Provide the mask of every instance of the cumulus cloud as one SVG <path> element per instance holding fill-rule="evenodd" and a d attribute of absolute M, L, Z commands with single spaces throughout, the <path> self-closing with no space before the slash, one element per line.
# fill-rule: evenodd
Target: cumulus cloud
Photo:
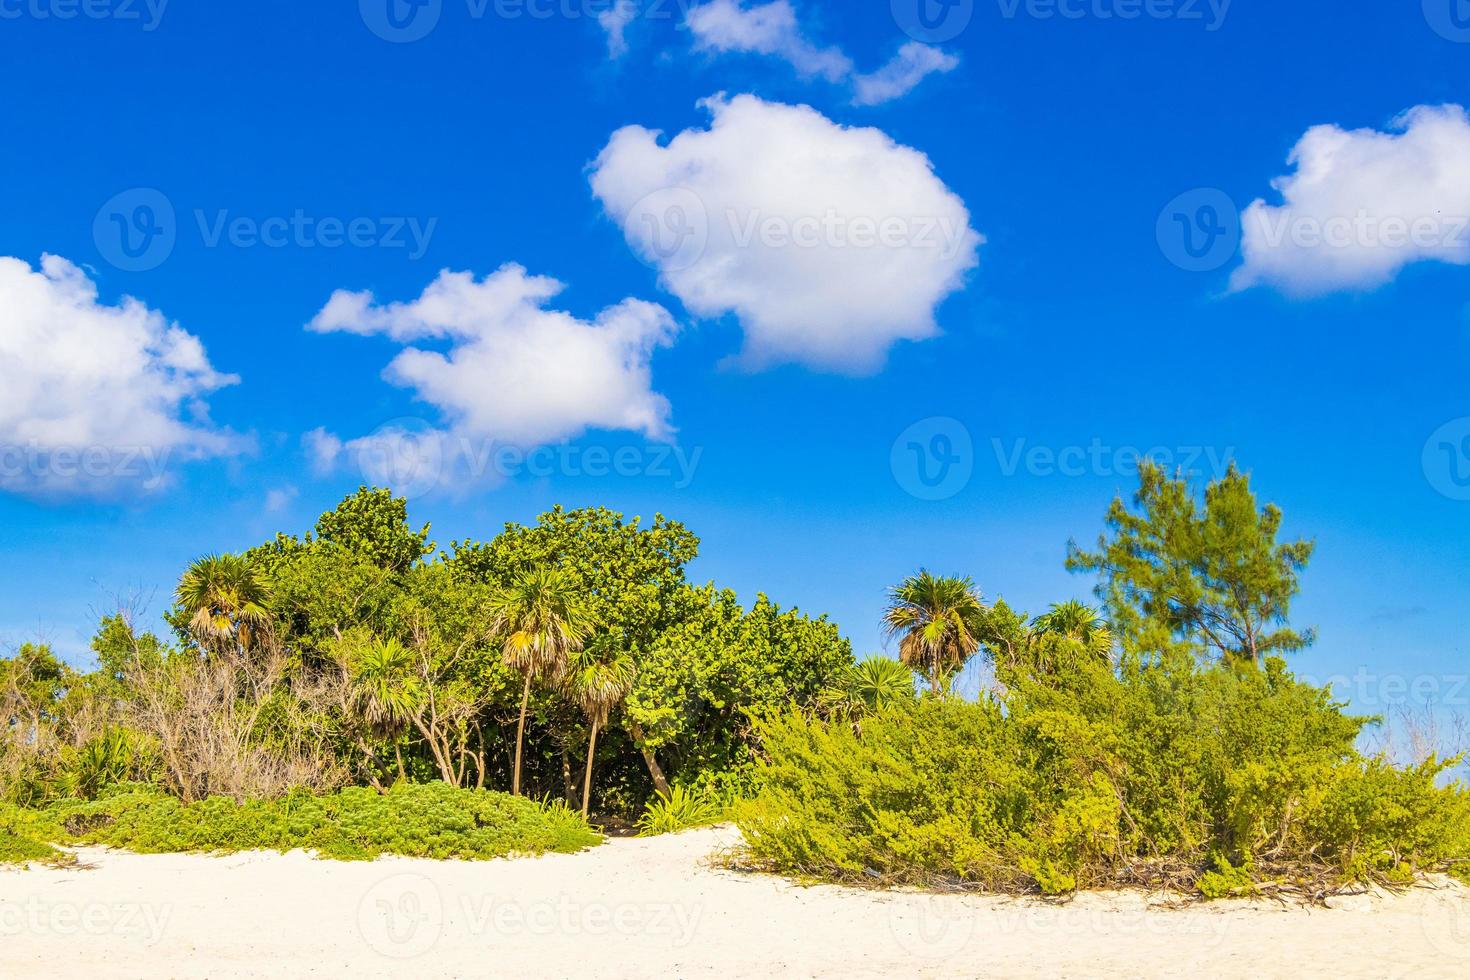
<path fill-rule="evenodd" d="M 554 279 L 529 275 L 523 267 L 511 263 L 479 281 L 470 273 L 444 271 L 414 302 L 378 304 L 370 293 L 338 291 L 308 326 L 309 331 L 383 335 L 407 346 L 385 367 L 384 378 L 438 409 L 442 431 L 426 431 L 410 422 L 389 423 L 377 433 L 348 441 L 321 429 L 307 435 L 305 446 L 317 470 L 330 468 L 342 454 L 382 458 L 450 451 L 432 444 L 447 435 L 454 452 L 473 451 L 487 443 L 530 448 L 576 437 L 590 429 L 631 431 L 655 440 L 672 439 L 669 401 L 652 389 L 651 358 L 655 349 L 671 344 L 678 329 L 670 313 L 658 305 L 629 298 L 585 321 L 545 305 L 565 287 Z M 444 458 L 434 465 L 450 466 L 456 461 Z"/>
<path fill-rule="evenodd" d="M 854 104 L 865 106 L 881 104 L 901 97 L 911 91 L 929 74 L 950 72 L 958 66 L 960 59 L 934 47 L 916 41 L 905 44 L 891 61 L 876 72 L 854 77 Z"/>
<path fill-rule="evenodd" d="M 790 0 L 778 0 L 747 7 L 743 0 L 711 0 L 686 12 L 685 24 L 693 36 L 696 50 L 715 53 L 746 53 L 778 58 L 789 64 L 804 78 L 819 77 L 833 84 L 852 84 L 855 92 L 853 103 L 864 106 L 878 105 L 907 94 L 930 74 L 949 72 L 959 65 L 958 58 L 916 41 L 906 44 L 889 63 L 871 74 L 859 74 L 852 59 L 838 47 L 821 47 L 805 37 Z"/>
<path fill-rule="evenodd" d="M 621 58 L 629 50 L 625 32 L 638 14 L 637 0 L 617 0 L 612 5 L 596 14 L 598 22 L 606 34 L 609 57 L 613 59 Z"/>
<path fill-rule="evenodd" d="M 590 185 L 610 216 L 621 223 L 630 246 L 660 271 L 663 285 L 701 318 L 735 314 L 745 333 L 744 363 L 753 368 L 786 361 L 849 374 L 878 370 L 894 342 L 936 336 L 935 307 L 962 286 L 984 239 L 972 229 L 966 205 L 935 175 L 928 157 L 873 128 L 842 127 L 809 107 L 775 104 L 744 95 L 705 101 L 713 117 L 709 129 L 686 131 L 661 144 L 659 133 L 634 125 L 615 132 L 593 165 Z"/>
<path fill-rule="evenodd" d="M 1387 131 L 1364 129 L 1349 131 L 1330 124 L 1309 129 L 1288 157 L 1295 171 L 1271 182 L 1283 202 L 1274 206 L 1258 198 L 1242 214 L 1243 263 L 1232 276 L 1232 288 L 1239 290 L 1265 283 L 1291 295 L 1312 296 L 1338 291 L 1374 289 L 1391 281 L 1405 265 L 1425 261 L 1470 265 L 1470 120 L 1460 105 L 1418 106 L 1394 120 Z"/>
<path fill-rule="evenodd" d="M 203 397 L 240 379 L 214 370 L 199 339 L 130 296 L 114 306 L 99 303 L 97 287 L 82 270 L 62 257 L 45 255 L 38 270 L 18 258 L 0 257 L 0 442 L 0 490 L 32 496 L 104 496 L 157 490 L 168 483 L 172 463 L 236 454 L 246 448 L 242 439 L 211 424 Z"/>

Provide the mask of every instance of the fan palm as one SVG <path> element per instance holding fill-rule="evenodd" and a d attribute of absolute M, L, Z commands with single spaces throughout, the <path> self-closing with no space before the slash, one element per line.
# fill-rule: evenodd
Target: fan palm
<path fill-rule="evenodd" d="M 573 652 L 568 659 L 566 681 L 569 694 L 579 704 L 591 725 L 591 729 L 582 796 L 582 814 L 585 819 L 589 811 L 594 759 L 599 730 L 605 726 L 612 711 L 631 691 L 637 679 L 637 667 L 631 655 L 620 648 L 600 649 L 596 646 Z"/>
<path fill-rule="evenodd" d="M 979 647 L 985 611 L 971 578 L 935 576 L 922 570 L 893 589 L 883 621 L 887 634 L 900 637 L 900 659 L 903 664 L 927 675 L 933 693 L 940 693 L 942 680 L 960 670 Z"/>
<path fill-rule="evenodd" d="M 411 723 L 420 702 L 421 688 L 420 679 L 413 673 L 414 661 L 413 652 L 395 639 L 381 640 L 373 639 L 356 651 L 351 664 L 352 705 L 374 736 L 393 742 L 400 780 L 406 777 L 400 741 Z"/>
<path fill-rule="evenodd" d="M 1076 643 L 1085 651 L 1105 660 L 1109 657 L 1113 644 L 1113 636 L 1109 627 L 1096 610 L 1075 599 L 1064 603 L 1052 605 L 1048 612 L 1037 617 L 1033 623 L 1033 632 L 1044 637 L 1061 637 Z"/>
<path fill-rule="evenodd" d="M 269 620 L 269 592 L 247 559 L 236 554 L 208 555 L 192 563 L 181 578 L 175 594 L 176 603 L 186 616 L 190 631 L 205 649 L 224 649 L 233 646 L 242 652 L 250 649 L 259 631 L 267 627 Z"/>
<path fill-rule="evenodd" d="M 581 648 L 591 629 L 591 623 L 576 595 L 576 582 L 558 569 L 540 569 L 529 572 L 507 587 L 497 590 L 491 601 L 494 631 L 504 637 L 502 658 L 505 664 L 523 675 L 524 681 L 516 743 L 512 794 L 519 795 L 520 789 L 524 732 L 532 683 L 537 676 L 558 680 L 564 675 L 568 655 Z"/>

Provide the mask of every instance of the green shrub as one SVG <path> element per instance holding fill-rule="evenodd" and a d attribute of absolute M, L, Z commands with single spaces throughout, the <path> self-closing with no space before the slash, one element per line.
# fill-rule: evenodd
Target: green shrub
<path fill-rule="evenodd" d="M 652 837 L 716 824 L 727 818 L 728 806 L 712 794 L 675 785 L 667 796 L 661 794 L 649 801 L 637 824 L 640 837 Z"/>
<path fill-rule="evenodd" d="M 398 786 L 385 795 L 357 787 L 323 798 L 299 792 L 278 800 L 238 802 L 218 797 L 187 805 L 151 787 L 120 786 L 92 801 L 68 800 L 55 803 L 35 817 L 45 840 L 105 845 L 143 853 L 209 852 L 310 849 L 323 857 L 346 860 L 372 859 L 387 854 L 438 859 L 482 860 L 504 856 L 575 852 L 597 844 L 602 839 L 572 810 L 497 793 L 454 789 L 442 783 Z"/>
<path fill-rule="evenodd" d="M 70 862 L 70 857 L 50 844 L 64 836 L 62 829 L 51 815 L 0 802 L 0 865 L 24 865 L 30 863 L 61 864 Z"/>
<path fill-rule="evenodd" d="M 1044 677 L 1006 676 L 1007 693 L 975 703 L 936 698 L 870 715 L 859 729 L 797 715 L 765 721 L 759 729 L 767 759 L 761 793 L 734 809 L 752 856 L 777 870 L 808 878 L 1063 893 L 1089 887 L 1142 884 L 1195 888 L 1208 896 L 1249 893 L 1259 883 L 1310 894 L 1348 882 L 1401 883 L 1428 871 L 1455 871 L 1470 854 L 1470 793 L 1459 785 L 1439 786 L 1452 761 L 1401 769 L 1359 755 L 1352 746 L 1365 720 L 1346 716 L 1324 691 L 1296 682 L 1278 660 L 1264 667 L 1196 667 L 1191 661 L 1135 661 L 1117 669 L 1081 661 Z"/>

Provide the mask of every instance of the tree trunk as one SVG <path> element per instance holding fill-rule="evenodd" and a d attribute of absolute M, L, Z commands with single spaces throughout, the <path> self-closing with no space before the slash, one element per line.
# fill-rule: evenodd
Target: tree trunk
<path fill-rule="evenodd" d="M 400 782 L 406 782 L 406 771 L 401 749 L 401 743 L 395 740 L 395 750 L 399 779 Z"/>
<path fill-rule="evenodd" d="M 576 793 L 576 788 L 572 772 L 569 749 L 564 738 L 558 738 L 560 752 L 562 773 L 564 786 L 564 796 L 568 804 L 575 807 L 580 805 Z"/>
<path fill-rule="evenodd" d="M 630 722 L 628 728 L 629 733 L 633 738 L 644 758 L 657 792 L 667 797 L 671 791 L 669 785 L 652 749 L 647 747 L 643 731 L 639 725 Z"/>
<path fill-rule="evenodd" d="M 526 673 L 517 732 L 516 748 L 514 763 L 513 788 L 513 795 L 520 795 L 523 738 L 528 708 L 532 677 L 529 669 Z"/>
<path fill-rule="evenodd" d="M 594 759 L 599 726 L 598 722 L 594 720 L 591 731 L 582 796 L 582 806 L 581 810 L 583 818 L 587 818 L 589 811 Z"/>

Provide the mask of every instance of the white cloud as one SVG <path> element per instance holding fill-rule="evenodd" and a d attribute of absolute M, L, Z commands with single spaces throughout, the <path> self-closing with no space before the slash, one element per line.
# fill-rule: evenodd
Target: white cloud
<path fill-rule="evenodd" d="M 509 264 L 478 282 L 471 273 L 444 272 L 413 302 L 378 305 L 370 294 L 338 291 L 308 326 L 311 331 L 385 335 L 405 345 L 413 341 L 447 342 L 447 351 L 409 345 L 384 369 L 385 380 L 408 389 L 438 410 L 445 432 L 420 431 L 418 426 L 390 423 L 371 436 L 345 441 L 321 429 L 308 434 L 304 442 L 317 470 L 328 468 L 345 452 L 365 456 L 386 440 L 395 456 L 403 456 L 403 448 L 450 437 L 444 445 L 478 452 L 486 443 L 529 448 L 578 437 L 588 429 L 632 431 L 654 440 L 672 439 L 669 401 L 652 389 L 650 360 L 655 349 L 671 344 L 678 328 L 669 312 L 658 305 L 628 298 L 587 321 L 544 307 L 564 286 L 552 278 L 530 276 L 522 266 Z"/>
<path fill-rule="evenodd" d="M 123 298 L 115 307 L 99 303 L 97 287 L 80 268 L 60 256 L 45 255 L 37 271 L 20 258 L 0 257 L 0 450 L 0 490 L 35 496 L 105 496 L 158 489 L 168 483 L 171 463 L 236 454 L 246 448 L 244 440 L 209 423 L 203 397 L 240 379 L 214 371 L 199 339 L 134 298 Z"/>
<path fill-rule="evenodd" d="M 749 8 L 744 7 L 740 0 L 714 0 L 693 8 L 686 15 L 686 25 L 694 35 L 697 49 L 722 53 L 736 52 L 760 54 L 782 58 L 804 76 L 818 76 L 835 83 L 845 80 L 855 70 L 851 60 L 837 48 L 819 48 L 806 39 L 798 25 L 794 9 L 787 0 L 779 0 Z"/>
<path fill-rule="evenodd" d="M 774 104 L 746 95 L 706 101 L 714 119 L 708 130 L 687 130 L 661 145 L 659 133 L 634 125 L 616 132 L 593 165 L 590 185 L 611 217 L 622 223 L 629 245 L 661 270 L 661 283 L 699 317 L 737 316 L 745 332 L 744 360 L 750 367 L 790 361 L 847 374 L 878 370 L 893 343 L 936 336 L 935 306 L 961 287 L 984 239 L 972 229 L 966 205 L 937 178 L 927 157 L 873 128 L 843 128 L 809 107 Z"/>
<path fill-rule="evenodd" d="M 599 24 L 606 34 L 609 56 L 612 60 L 620 58 L 628 52 L 628 43 L 626 37 L 626 30 L 637 16 L 638 12 L 637 0 L 617 0 L 612 5 L 598 13 L 597 18 Z"/>
<path fill-rule="evenodd" d="M 873 73 L 859 74 L 852 59 L 838 47 L 821 47 L 809 40 L 800 28 L 795 11 L 789 0 L 778 0 L 746 7 L 744 0 L 711 0 L 687 11 L 685 23 L 695 39 L 695 50 L 718 53 L 746 53 L 778 58 L 788 63 L 804 78 L 819 77 L 831 83 L 854 85 L 854 104 L 864 106 L 877 105 L 905 95 L 930 74 L 949 72 L 959 65 L 958 58 L 919 42 L 906 43 L 889 63 Z"/>
<path fill-rule="evenodd" d="M 857 76 L 853 80 L 855 89 L 854 104 L 864 106 L 881 104 L 901 97 L 911 91 L 927 76 L 934 73 L 947 73 L 958 67 L 959 59 L 939 49 L 913 40 L 904 45 L 889 63 L 876 72 Z"/>
<path fill-rule="evenodd" d="M 1348 131 L 1331 124 L 1309 129 L 1289 155 L 1296 172 L 1275 179 L 1271 184 L 1282 198 L 1279 206 L 1257 199 L 1242 214 L 1243 263 L 1232 276 L 1232 289 L 1243 289 L 1260 284 L 1271 285 L 1290 295 L 1311 296 L 1337 291 L 1374 289 L 1391 281 L 1407 265 L 1425 260 L 1470 265 L 1470 120 L 1460 105 L 1415 107 L 1394 121 L 1387 132 L 1367 129 Z"/>

